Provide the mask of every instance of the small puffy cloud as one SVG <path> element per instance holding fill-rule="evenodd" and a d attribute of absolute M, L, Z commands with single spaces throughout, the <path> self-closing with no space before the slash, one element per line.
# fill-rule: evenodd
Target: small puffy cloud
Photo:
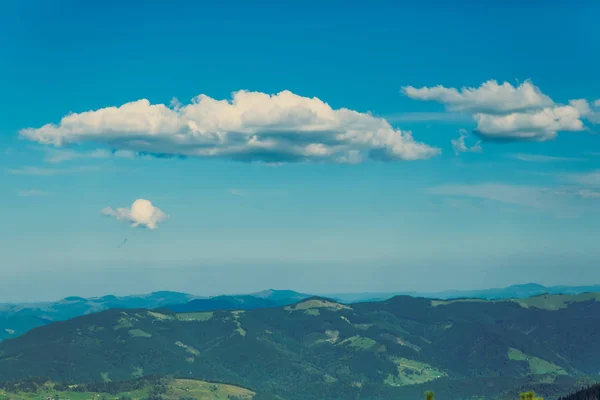
<path fill-rule="evenodd" d="M 21 137 L 44 144 L 60 146 L 76 143 L 100 144 L 112 149 L 138 153 L 211 158 L 224 158 L 247 162 L 256 161 L 274 164 L 285 162 L 360 162 L 366 159 L 393 160 L 414 160 L 430 158 L 440 154 L 440 150 L 413 139 L 411 132 L 395 129 L 383 118 L 343 108 L 334 109 L 320 99 L 303 97 L 286 90 L 274 95 L 257 92 L 240 91 L 233 93 L 233 100 L 219 100 L 203 95 L 196 96 L 187 106 L 173 100 L 172 105 L 153 104 L 144 99 L 128 103 L 118 107 L 110 107 L 79 113 L 73 113 L 63 117 L 59 124 L 47 124 L 39 128 L 28 128 L 20 131 Z"/>
<path fill-rule="evenodd" d="M 153 204 L 149 200 L 143 199 L 136 199 L 130 208 L 120 208 L 114 209 L 110 207 L 104 208 L 101 212 L 103 215 L 115 218 L 120 221 L 124 221 L 131 222 L 133 227 L 142 226 L 152 229 L 156 229 L 159 223 L 165 221 L 169 216 Z"/>
<path fill-rule="evenodd" d="M 460 136 L 456 139 L 451 140 L 452 146 L 455 153 L 457 155 L 461 153 L 469 152 L 476 153 L 480 153 L 484 151 L 481 146 L 481 142 L 479 141 L 470 147 L 466 145 L 467 131 L 461 128 L 460 132 Z"/>
<path fill-rule="evenodd" d="M 402 92 L 407 96 L 416 100 L 429 101 L 434 101 L 444 104 L 449 111 L 462 111 L 474 113 L 502 114 L 525 111 L 553 106 L 554 102 L 528 80 L 516 87 L 507 82 L 500 84 L 493 79 L 483 83 L 479 88 L 465 87 L 458 89 L 441 86 L 416 88 L 411 86 L 402 87 Z"/>
<path fill-rule="evenodd" d="M 494 79 L 484 83 L 478 88 L 448 88 L 441 86 L 416 88 L 409 86 L 403 88 L 403 93 L 414 99 L 426 101 L 434 101 L 444 104 L 447 109 L 452 112 L 459 111 L 470 112 L 477 125 L 473 132 L 485 140 L 498 141 L 545 141 L 555 138 L 558 131 L 581 131 L 585 129 L 583 118 L 592 123 L 600 121 L 600 114 L 590 108 L 586 100 L 579 99 L 570 101 L 568 105 L 558 105 L 530 81 L 526 81 L 516 87 L 506 82 L 499 84 Z"/>

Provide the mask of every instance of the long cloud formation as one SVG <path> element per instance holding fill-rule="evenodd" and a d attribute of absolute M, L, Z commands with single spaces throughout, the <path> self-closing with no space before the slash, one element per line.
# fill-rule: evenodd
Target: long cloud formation
<path fill-rule="evenodd" d="M 106 146 L 112 149 L 163 155 L 226 158 L 241 161 L 257 161 L 270 163 L 293 162 L 328 162 L 357 163 L 366 159 L 391 160 L 414 160 L 431 158 L 441 153 L 440 149 L 415 141 L 410 132 L 394 129 L 385 119 L 347 109 L 333 109 L 320 99 L 303 97 L 286 90 L 274 95 L 257 92 L 240 91 L 233 93 L 232 100 L 217 100 L 204 95 L 196 96 L 188 106 L 176 103 L 172 106 L 153 104 L 144 99 L 119 106 L 66 115 L 58 124 L 47 124 L 39 128 L 29 128 L 19 131 L 22 137 L 41 143 L 59 146 L 75 143 L 92 143 Z"/>
<path fill-rule="evenodd" d="M 494 80 L 489 80 L 477 88 L 448 88 L 441 86 L 416 88 L 411 86 L 402 88 L 402 92 L 412 99 L 442 103 L 450 111 L 470 112 L 477 124 L 474 133 L 487 140 L 508 141 L 545 141 L 555 138 L 558 131 L 580 131 L 585 129 L 583 118 L 594 124 L 600 121 L 600 111 L 594 110 L 586 100 L 582 99 L 571 100 L 568 105 L 558 105 L 529 80 L 516 87 L 507 82 L 500 84 Z M 597 100 L 594 107 L 598 107 Z"/>

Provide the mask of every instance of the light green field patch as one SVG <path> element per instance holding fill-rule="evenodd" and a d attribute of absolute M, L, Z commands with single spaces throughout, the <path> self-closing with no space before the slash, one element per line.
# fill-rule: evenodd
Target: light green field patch
<path fill-rule="evenodd" d="M 537 357 L 531 356 L 524 353 L 518 350 L 513 348 L 509 348 L 508 355 L 509 360 L 522 361 L 527 361 L 529 365 L 530 373 L 535 375 L 548 374 L 563 375 L 567 375 L 566 371 L 562 368 L 552 363 Z"/>
<path fill-rule="evenodd" d="M 101 378 L 103 382 L 111 382 L 111 378 L 110 380 L 109 376 L 107 372 L 102 372 L 101 374 Z"/>
<path fill-rule="evenodd" d="M 131 337 L 150 338 L 152 337 L 152 334 L 146 332 L 140 329 L 133 329 L 128 332 Z"/>
<path fill-rule="evenodd" d="M 366 324 L 351 324 L 356 328 L 362 330 L 367 330 L 373 326 L 373 324 L 369 324 L 365 323 Z"/>
<path fill-rule="evenodd" d="M 397 343 L 402 346 L 408 347 L 418 352 L 422 351 L 420 350 L 422 349 L 418 346 L 411 343 L 407 340 L 397 337 L 396 340 Z"/>
<path fill-rule="evenodd" d="M 140 378 L 144 376 L 144 372 L 143 368 L 139 367 L 133 367 L 132 377 L 135 378 Z"/>
<path fill-rule="evenodd" d="M 319 308 L 324 308 L 328 309 L 332 311 L 337 311 L 345 309 L 350 310 L 351 308 L 345 305 L 330 301 L 324 300 L 313 299 L 311 300 L 307 300 L 292 306 L 286 306 L 284 310 L 291 311 L 305 310 Z"/>
<path fill-rule="evenodd" d="M 181 379 L 175 379 L 168 382 L 168 389 L 166 393 L 161 396 L 166 400 L 179 400 L 183 398 L 192 398 L 202 400 L 229 400 L 233 398 L 244 400 L 250 400 L 257 394 L 247 389 L 231 385 L 210 383 L 202 381 Z M 95 392 L 55 391 L 50 384 L 47 388 L 36 393 L 5 393 L 0 390 L 0 395 L 2 399 L 11 400 L 43 400 L 59 398 L 61 400 L 84 400 L 97 399 L 117 400 L 123 397 L 129 397 L 133 400 L 147 399 L 150 393 L 151 385 L 138 390 L 114 394 Z"/>
<path fill-rule="evenodd" d="M 5 331 L 7 333 L 10 335 L 14 335 L 15 333 L 16 332 L 12 329 L 6 328 Z"/>
<path fill-rule="evenodd" d="M 315 309 L 308 309 L 304 311 L 304 315 L 305 314 L 313 316 L 317 316 L 321 314 L 320 313 L 318 309 L 314 308 Z"/>
<path fill-rule="evenodd" d="M 138 320 L 137 319 L 128 315 L 129 314 L 123 313 L 122 312 L 122 316 L 117 320 L 118 324 L 113 327 L 114 330 L 125 329 L 131 328 L 134 326 L 134 322 Z"/>
<path fill-rule="evenodd" d="M 147 311 L 148 315 L 152 317 L 157 320 L 171 320 L 175 318 L 171 315 L 164 314 L 151 311 Z"/>
<path fill-rule="evenodd" d="M 188 353 L 193 355 L 196 356 L 200 355 L 200 353 L 198 350 L 191 346 L 185 344 L 179 341 L 175 342 L 176 347 L 177 346 L 185 349 Z"/>
<path fill-rule="evenodd" d="M 428 364 L 404 358 L 397 358 L 395 357 L 390 359 L 397 365 L 397 375 L 390 375 L 385 379 L 384 383 L 390 386 L 405 386 L 425 383 L 446 376 L 444 372 L 436 369 Z"/>
<path fill-rule="evenodd" d="M 328 337 L 325 339 L 319 339 L 315 341 L 315 344 L 323 343 L 327 343 L 334 344 L 338 341 L 339 337 L 339 331 L 335 330 L 326 330 L 324 334 Z"/>
<path fill-rule="evenodd" d="M 239 315 L 240 315 L 245 312 L 243 311 L 233 311 L 232 313 L 234 320 L 235 324 L 236 322 L 237 327 L 235 330 L 240 336 L 245 337 L 247 332 L 246 331 L 242 326 L 239 320 Z"/>
<path fill-rule="evenodd" d="M 477 303 L 482 302 L 494 302 L 489 300 L 476 298 L 465 298 L 467 299 L 463 299 L 441 300 L 432 300 L 430 304 L 431 304 L 432 307 L 442 306 L 451 304 L 456 303 L 468 303 L 473 302 Z"/>
<path fill-rule="evenodd" d="M 544 295 L 523 299 L 517 299 L 513 300 L 523 307 L 526 308 L 533 307 L 535 308 L 553 311 L 566 308 L 572 303 L 592 301 L 600 301 L 600 293 L 581 293 L 583 294 L 567 295 L 562 295 L 558 294 L 554 295 Z"/>
<path fill-rule="evenodd" d="M 193 312 L 191 313 L 182 313 L 176 314 L 176 318 L 181 321 L 202 321 L 202 322 L 210 320 L 213 318 L 214 314 L 213 312 Z"/>
<path fill-rule="evenodd" d="M 336 383 L 337 381 L 338 380 L 334 377 L 328 374 L 325 374 L 323 377 L 325 383 Z"/>
<path fill-rule="evenodd" d="M 364 350 L 370 349 L 378 343 L 371 338 L 358 336 L 353 336 L 342 341 L 337 344 L 340 345 L 347 345 L 354 348 Z"/>

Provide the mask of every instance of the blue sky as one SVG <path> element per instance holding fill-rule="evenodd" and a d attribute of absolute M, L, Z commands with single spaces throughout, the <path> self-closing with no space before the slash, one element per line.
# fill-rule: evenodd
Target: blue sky
<path fill-rule="evenodd" d="M 0 301 L 52 299 L 72 295 L 120 294 L 170 289 L 205 294 L 287 288 L 311 292 L 431 290 L 491 287 L 531 281 L 547 284 L 599 283 L 597 242 L 600 204 L 600 111 L 599 49 L 596 22 L 600 6 L 591 2 L 481 2 L 337 2 L 303 2 L 293 6 L 271 1 L 236 2 L 38 1 L 3 1 L 0 14 L 0 89 L 0 199 Z M 146 208 L 130 209 L 137 198 L 152 201 Z M 156 107 L 134 102 L 128 108 L 105 110 L 143 99 Z"/>

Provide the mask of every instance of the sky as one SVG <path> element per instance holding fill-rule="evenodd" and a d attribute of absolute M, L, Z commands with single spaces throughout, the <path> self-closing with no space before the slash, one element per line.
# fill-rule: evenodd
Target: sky
<path fill-rule="evenodd" d="M 536 1 L 367 1 L 289 2 L 261 1 L 57 1 L 7 0 L 0 7 L 0 302 L 50 300 L 72 295 L 85 296 L 176 290 L 202 295 L 288 288 L 311 293 L 378 291 L 427 291 L 495 287 L 532 281 L 547 284 L 600 284 L 598 241 L 600 215 L 600 43 L 597 39 L 598 2 Z"/>

